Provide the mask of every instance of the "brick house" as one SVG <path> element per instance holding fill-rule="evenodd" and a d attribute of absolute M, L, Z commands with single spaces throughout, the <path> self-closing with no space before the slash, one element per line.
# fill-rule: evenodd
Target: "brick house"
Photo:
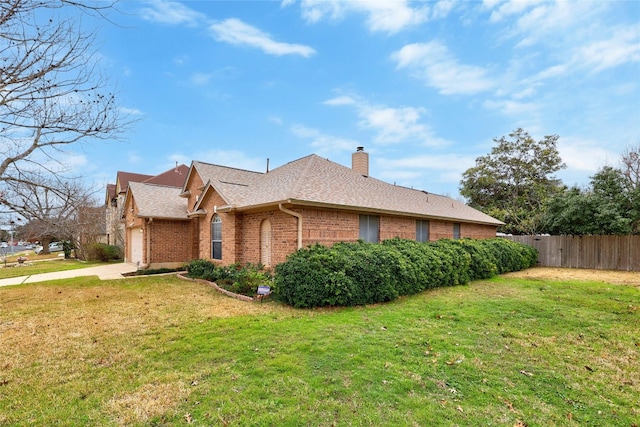
<path fill-rule="evenodd" d="M 126 231 L 125 259 L 144 268 L 176 267 L 194 259 L 209 259 L 225 264 L 249 262 L 272 266 L 284 261 L 287 255 L 300 248 L 316 243 L 331 245 L 337 242 L 362 240 L 376 242 L 395 237 L 425 241 L 447 238 L 490 238 L 496 236 L 496 228 L 503 223 L 452 198 L 386 183 L 368 176 L 368 154 L 359 147 L 352 157 L 352 169 L 313 154 L 263 173 L 193 161 L 181 188 L 144 182 L 130 182 L 125 198 L 123 215 Z"/>
<path fill-rule="evenodd" d="M 187 165 L 176 165 L 176 167 L 169 170 L 158 175 L 151 175 L 119 171 L 117 172 L 115 184 L 108 184 L 106 188 L 105 201 L 106 222 L 105 229 L 105 243 L 125 248 L 124 243 L 125 227 L 122 221 L 124 202 L 125 196 L 131 182 L 143 182 L 178 187 L 182 187 L 184 181 L 189 169 Z"/>

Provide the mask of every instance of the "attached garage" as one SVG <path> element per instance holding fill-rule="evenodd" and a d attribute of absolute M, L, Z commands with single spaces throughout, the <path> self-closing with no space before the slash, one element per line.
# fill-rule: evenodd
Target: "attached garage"
<path fill-rule="evenodd" d="M 130 259 L 126 261 L 133 264 L 139 265 L 143 264 L 143 233 L 141 233 L 139 228 L 128 228 L 130 247 Z"/>

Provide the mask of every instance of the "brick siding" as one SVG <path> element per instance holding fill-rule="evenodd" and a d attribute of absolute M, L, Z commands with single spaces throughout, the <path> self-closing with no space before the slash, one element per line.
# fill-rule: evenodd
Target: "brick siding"
<path fill-rule="evenodd" d="M 154 219 L 145 231 L 150 233 L 150 240 L 151 254 L 150 263 L 155 266 L 167 263 L 185 263 L 190 260 L 191 234 L 190 232 L 191 226 L 190 222 L 184 221 L 171 221 Z"/>
<path fill-rule="evenodd" d="M 297 218 L 275 207 L 257 212 L 217 212 L 222 221 L 222 259 L 220 263 L 226 265 L 236 263 L 261 263 L 261 226 L 265 220 L 269 220 L 271 227 L 271 248 L 270 257 L 272 266 L 285 261 L 287 256 L 298 248 Z M 144 233 L 150 232 L 151 262 L 153 266 L 184 262 L 193 259 L 211 259 L 211 222 L 216 206 L 223 206 L 227 203 L 215 191 L 211 191 L 201 203 L 206 215 L 193 218 L 189 221 L 170 221 L 154 220 L 148 229 L 143 221 L 135 217 L 136 209 L 126 213 L 127 228 L 143 228 Z M 302 247 L 317 243 L 329 246 L 342 241 L 353 242 L 359 239 L 359 212 L 303 207 L 288 207 L 302 216 Z M 380 240 L 397 237 L 407 239 L 416 239 L 416 218 L 380 215 Z M 462 223 L 460 227 L 461 237 L 478 238 L 495 237 L 496 226 Z M 443 238 L 453 238 L 454 221 L 430 220 L 429 238 L 433 241 Z M 186 187 L 191 193 L 188 198 L 188 210 L 193 211 L 203 184 L 199 176 L 195 173 Z M 127 247 L 126 252 L 130 258 L 131 249 Z M 144 252 L 143 261 L 149 259 Z"/>

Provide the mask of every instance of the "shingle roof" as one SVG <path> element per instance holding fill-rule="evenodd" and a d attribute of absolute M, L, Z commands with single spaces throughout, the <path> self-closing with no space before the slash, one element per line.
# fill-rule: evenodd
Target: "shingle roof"
<path fill-rule="evenodd" d="M 385 212 L 391 214 L 408 215 L 425 218 L 443 218 L 469 222 L 497 225 L 503 224 L 494 218 L 451 198 L 391 184 L 370 177 L 366 177 L 351 169 L 315 155 L 310 155 L 279 167 L 267 173 L 253 172 L 196 162 L 193 163 L 204 182 L 208 182 L 223 198 L 229 204 L 240 210 L 244 210 L 277 203 L 290 203 L 322 206 L 363 211 Z"/>
<path fill-rule="evenodd" d="M 175 167 L 165 172 L 155 176 L 153 176 L 141 182 L 153 184 L 169 186 L 176 187 L 182 187 L 189 171 L 189 167 L 183 164 Z"/>
<path fill-rule="evenodd" d="M 108 203 L 116 197 L 116 185 L 114 184 L 107 184 L 106 191 L 106 199 L 105 203 Z"/>
<path fill-rule="evenodd" d="M 130 182 L 142 182 L 154 176 L 150 175 L 119 171 L 117 173 L 117 182 L 119 182 L 120 188 L 120 193 L 126 193 Z"/>
<path fill-rule="evenodd" d="M 180 219 L 188 219 L 187 214 L 187 201 L 179 196 L 181 191 L 180 187 L 163 186 L 159 185 L 145 183 L 129 182 L 129 193 L 134 199 L 138 208 L 138 217 L 147 218 Z"/>

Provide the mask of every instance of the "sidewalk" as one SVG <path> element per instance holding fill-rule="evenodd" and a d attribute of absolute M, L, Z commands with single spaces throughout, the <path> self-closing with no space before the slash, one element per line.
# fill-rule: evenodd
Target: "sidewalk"
<path fill-rule="evenodd" d="M 123 278 L 122 274 L 137 271 L 136 265 L 125 263 L 119 263 L 108 265 L 63 271 L 8 278 L 4 279 L 0 279 L 0 286 L 6 286 L 15 285 L 70 278 L 86 276 L 97 276 L 102 280 L 110 280 Z"/>

